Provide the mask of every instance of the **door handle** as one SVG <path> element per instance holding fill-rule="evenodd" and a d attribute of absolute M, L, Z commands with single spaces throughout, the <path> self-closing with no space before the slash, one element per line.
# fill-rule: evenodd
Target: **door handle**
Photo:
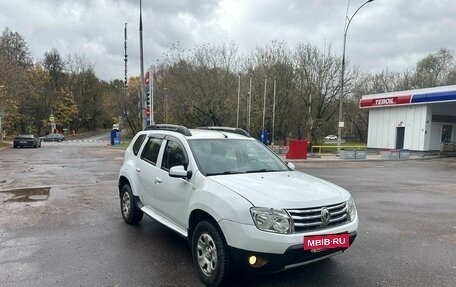
<path fill-rule="evenodd" d="M 160 178 L 155 178 L 155 183 L 159 184 L 163 182 L 162 181 Z"/>
<path fill-rule="evenodd" d="M 141 172 L 141 169 L 138 167 L 136 167 L 136 171 L 139 172 Z"/>

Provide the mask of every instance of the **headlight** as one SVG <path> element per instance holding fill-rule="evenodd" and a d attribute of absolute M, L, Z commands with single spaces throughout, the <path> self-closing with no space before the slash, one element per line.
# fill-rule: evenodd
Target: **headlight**
<path fill-rule="evenodd" d="M 254 207 L 250 209 L 253 220 L 258 229 L 265 231 L 279 233 L 291 233 L 291 219 L 288 214 L 288 213 L 283 210 L 274 209 L 270 208 L 260 208 Z"/>
<path fill-rule="evenodd" d="M 357 212 L 355 204 L 353 199 L 351 197 L 347 202 L 347 206 L 348 210 L 349 220 L 352 221 L 356 218 Z"/>

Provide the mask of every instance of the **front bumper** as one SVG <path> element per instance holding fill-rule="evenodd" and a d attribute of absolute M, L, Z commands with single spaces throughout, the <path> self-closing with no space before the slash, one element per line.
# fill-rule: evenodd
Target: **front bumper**
<path fill-rule="evenodd" d="M 238 268 L 252 272 L 261 274 L 278 272 L 283 270 L 297 267 L 324 259 L 340 253 L 346 250 L 348 248 L 342 248 L 328 249 L 317 252 L 313 252 L 309 250 L 304 250 L 303 244 L 300 244 L 291 246 L 282 254 L 258 252 L 241 249 L 229 246 L 230 255 L 233 262 Z M 351 246 L 357 235 L 357 231 L 349 233 L 349 241 Z M 249 258 L 254 255 L 257 259 L 257 264 L 249 264 Z"/>

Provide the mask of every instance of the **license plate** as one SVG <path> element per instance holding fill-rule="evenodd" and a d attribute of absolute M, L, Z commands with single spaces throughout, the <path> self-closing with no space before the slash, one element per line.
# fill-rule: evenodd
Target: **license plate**
<path fill-rule="evenodd" d="M 24 144 L 28 142 L 26 141 L 20 141 L 20 143 Z"/>
<path fill-rule="evenodd" d="M 308 236 L 304 237 L 304 250 L 312 250 L 317 251 L 317 250 L 349 247 L 350 242 L 349 241 L 349 234 L 346 233 L 342 234 L 330 235 Z"/>

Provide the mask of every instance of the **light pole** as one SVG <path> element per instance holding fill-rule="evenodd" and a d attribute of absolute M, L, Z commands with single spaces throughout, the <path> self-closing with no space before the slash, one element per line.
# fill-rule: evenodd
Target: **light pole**
<path fill-rule="evenodd" d="M 265 75 L 264 78 L 264 92 L 263 109 L 262 125 L 261 138 L 263 143 L 268 140 L 264 139 L 265 133 L 264 134 L 265 124 L 265 112 L 266 104 L 267 86 L 267 75 Z"/>
<path fill-rule="evenodd" d="M 275 121 L 275 117 L 276 99 L 276 81 L 277 77 L 275 75 L 274 79 L 273 94 L 273 107 L 272 124 L 272 131 L 271 144 L 274 148 L 274 141 L 275 133 L 274 135 L 275 129 L 274 131 Z"/>
<path fill-rule="evenodd" d="M 237 106 L 237 111 L 236 124 L 236 128 L 240 127 L 239 126 L 239 116 L 240 100 L 240 96 L 241 80 L 241 73 L 239 73 L 238 78 L 238 89 Z"/>
<path fill-rule="evenodd" d="M 348 29 L 353 18 L 359 10 L 367 4 L 374 1 L 375 0 L 369 0 L 365 2 L 360 6 L 358 8 L 352 15 L 351 17 L 348 17 L 349 0 L 348 0 L 347 7 L 345 23 L 344 30 L 343 55 L 342 59 L 341 80 L 341 90 L 339 100 L 339 107 L 338 128 L 337 151 L 338 154 L 340 154 L 342 129 L 344 127 L 343 116 L 343 101 L 344 83 L 345 63 L 345 59 L 346 41 Z"/>
<path fill-rule="evenodd" d="M 142 1 L 140 0 L 140 21 L 139 25 L 140 43 L 140 118 L 142 129 L 143 130 L 145 130 L 146 126 L 145 109 L 145 94 L 144 73 L 143 46 L 143 34 L 142 13 Z"/>
<path fill-rule="evenodd" d="M 250 134 L 250 124 L 251 108 L 252 90 L 252 76 L 250 73 L 249 80 L 249 84 L 248 101 L 248 110 L 247 115 L 248 113 L 247 129 Z"/>

